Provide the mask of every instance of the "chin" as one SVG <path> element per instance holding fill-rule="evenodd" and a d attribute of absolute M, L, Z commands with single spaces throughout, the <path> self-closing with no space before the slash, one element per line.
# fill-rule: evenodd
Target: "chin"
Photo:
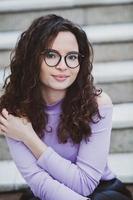
<path fill-rule="evenodd" d="M 69 87 L 55 87 L 51 89 L 55 90 L 59 90 L 57 91 L 61 90 L 65 90 Z"/>
<path fill-rule="evenodd" d="M 52 88 L 56 90 L 65 90 L 72 84 L 63 84 L 65 85 L 61 84 L 57 85 L 55 84 Z"/>

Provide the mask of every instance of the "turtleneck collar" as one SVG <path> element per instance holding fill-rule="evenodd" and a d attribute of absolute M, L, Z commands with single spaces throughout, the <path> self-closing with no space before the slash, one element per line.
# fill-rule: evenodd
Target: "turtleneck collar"
<path fill-rule="evenodd" d="M 61 107 L 63 100 L 63 99 L 60 100 L 52 104 L 47 104 L 45 108 L 45 111 L 49 114 L 54 114 L 62 112 L 61 111 Z"/>

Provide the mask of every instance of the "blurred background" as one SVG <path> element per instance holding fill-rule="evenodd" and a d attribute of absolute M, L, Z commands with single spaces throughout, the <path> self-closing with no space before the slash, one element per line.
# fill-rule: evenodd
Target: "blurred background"
<path fill-rule="evenodd" d="M 60 15 L 71 20 L 80 25 L 86 32 L 89 40 L 92 44 L 94 49 L 94 64 L 93 73 L 96 85 L 101 88 L 110 95 L 114 104 L 113 124 L 109 160 L 112 169 L 122 181 L 126 183 L 129 189 L 133 191 L 133 0 L 53 0 L 0 0 L 0 95 L 4 92 L 2 89 L 5 77 L 9 74 L 10 52 L 15 46 L 15 44 L 21 32 L 25 30 L 36 17 L 52 13 Z M 0 200 L 6 200 L 9 196 L 2 193 L 7 192 L 19 192 L 27 187 L 23 179 L 17 170 L 12 160 L 4 137 L 0 135 Z M 12 198 L 17 200 L 19 196 L 15 194 Z"/>

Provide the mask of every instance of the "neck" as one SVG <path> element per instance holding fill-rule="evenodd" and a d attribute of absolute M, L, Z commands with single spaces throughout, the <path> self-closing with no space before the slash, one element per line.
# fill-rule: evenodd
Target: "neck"
<path fill-rule="evenodd" d="M 43 99 L 45 100 L 46 104 L 51 105 L 49 104 L 53 104 L 57 102 L 65 97 L 66 91 L 57 90 L 53 91 L 54 90 L 51 91 L 50 89 L 46 89 L 42 91 Z"/>

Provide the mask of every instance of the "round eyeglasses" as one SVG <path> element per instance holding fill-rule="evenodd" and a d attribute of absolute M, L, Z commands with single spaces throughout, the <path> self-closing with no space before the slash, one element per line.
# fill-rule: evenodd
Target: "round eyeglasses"
<path fill-rule="evenodd" d="M 74 68 L 78 67 L 81 63 L 83 58 L 84 58 L 84 55 L 81 54 L 77 52 L 73 51 L 72 51 L 68 53 L 65 56 L 61 56 L 61 55 L 58 51 L 51 49 L 45 49 L 44 52 L 40 53 L 43 55 L 43 58 L 46 64 L 50 67 L 56 67 L 60 62 L 62 58 L 63 57 L 66 65 L 70 68 Z"/>

